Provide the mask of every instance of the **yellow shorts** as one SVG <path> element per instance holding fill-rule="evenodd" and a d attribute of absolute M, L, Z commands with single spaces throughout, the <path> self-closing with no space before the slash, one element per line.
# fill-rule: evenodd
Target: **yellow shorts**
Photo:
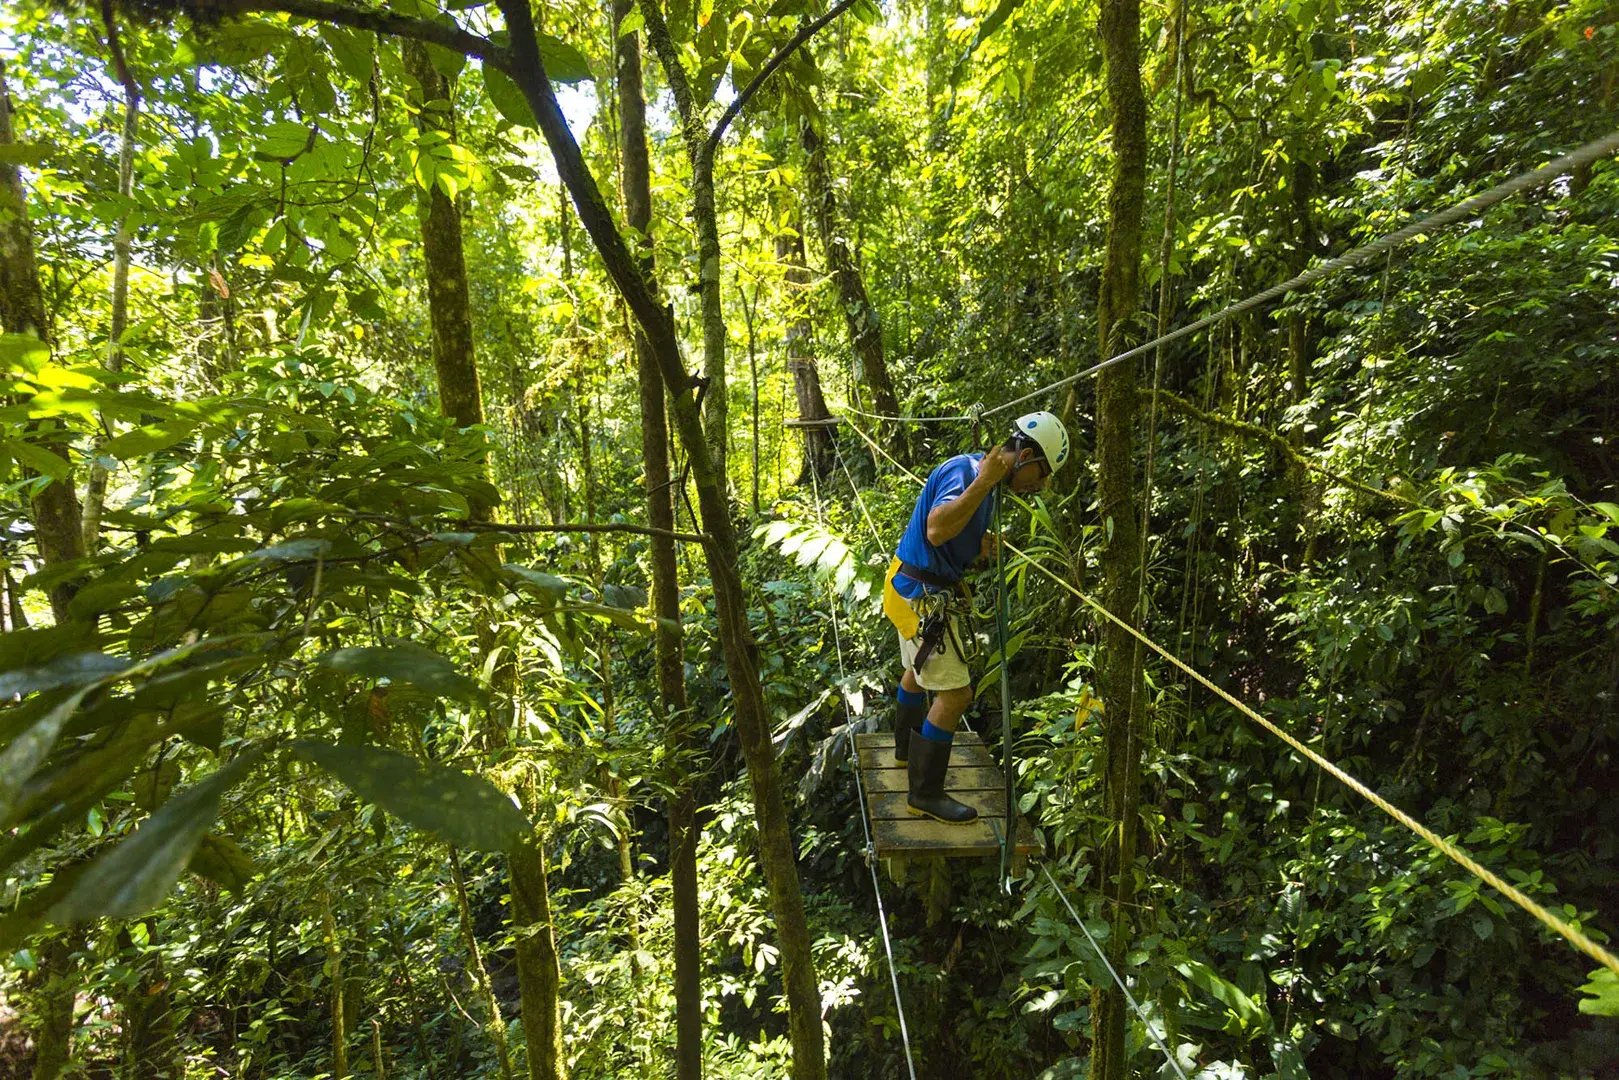
<path fill-rule="evenodd" d="M 947 691 L 971 686 L 972 680 L 968 664 L 963 652 L 964 635 L 963 621 L 959 615 L 953 613 L 948 616 L 948 628 L 916 674 L 916 680 L 923 689 L 934 691 Z M 904 668 L 912 669 L 923 638 L 919 626 L 917 634 L 909 638 L 900 633 L 900 653 Z M 920 624 L 934 605 L 944 603 L 945 597 L 932 593 L 912 601 L 899 598 L 914 610 Z"/>

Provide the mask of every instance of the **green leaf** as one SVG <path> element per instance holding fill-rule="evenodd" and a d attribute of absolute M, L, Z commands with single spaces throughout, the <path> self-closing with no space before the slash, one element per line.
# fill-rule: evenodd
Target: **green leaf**
<path fill-rule="evenodd" d="M 355 30 L 323 23 L 318 23 L 316 29 L 328 46 L 339 67 L 352 78 L 361 83 L 368 82 L 372 73 L 373 57 L 369 38 Z"/>
<path fill-rule="evenodd" d="M 546 73 L 553 82 L 571 84 L 589 80 L 592 75 L 588 61 L 580 50 L 560 39 L 541 32 L 538 36 L 539 51 Z"/>
<path fill-rule="evenodd" d="M 58 657 L 47 664 L 0 673 L 0 700 L 18 697 L 44 690 L 81 686 L 124 670 L 128 665 L 128 661 L 101 653 L 85 652 Z"/>
<path fill-rule="evenodd" d="M 71 475 L 72 465 L 56 452 L 20 439 L 0 439 L 0 446 L 20 464 L 39 474 L 54 480 L 59 480 Z"/>
<path fill-rule="evenodd" d="M 35 335 L 29 334 L 7 333 L 0 335 L 0 360 L 9 370 L 35 372 L 48 361 L 50 354 L 48 345 Z"/>
<path fill-rule="evenodd" d="M 331 541 L 318 538 L 301 538 L 287 541 L 256 550 L 248 554 L 243 558 L 267 561 L 299 561 L 313 559 L 325 554 L 331 549 Z"/>
<path fill-rule="evenodd" d="M 101 452 L 121 460 L 140 457 L 168 448 L 184 440 L 197 426 L 196 421 L 184 420 L 171 420 L 134 429 L 110 440 L 101 447 Z"/>
<path fill-rule="evenodd" d="M 645 25 L 644 14 L 637 3 L 621 21 L 618 28 L 618 36 L 627 36 L 643 29 Z"/>
<path fill-rule="evenodd" d="M 272 160 L 285 160 L 298 156 L 310 144 L 311 129 L 302 124 L 292 121 L 280 121 L 266 126 L 257 151 L 265 157 Z"/>
<path fill-rule="evenodd" d="M 489 99 L 501 117 L 514 126 L 531 128 L 537 126 L 533 113 L 522 91 L 510 76 L 486 62 L 483 66 L 484 83 Z"/>
<path fill-rule="evenodd" d="M 356 647 L 339 649 L 325 654 L 317 661 L 321 666 L 347 674 L 377 679 L 386 678 L 391 682 L 408 684 L 436 695 L 466 699 L 474 696 L 477 687 L 473 681 L 459 672 L 450 661 L 437 652 L 413 643 L 405 642 L 390 646 Z"/>
<path fill-rule="evenodd" d="M 17 798 L 22 788 L 49 754 L 67 723 L 87 695 L 111 677 L 105 677 L 81 687 L 57 704 L 9 743 L 0 755 L 0 829 L 10 825 Z"/>
<path fill-rule="evenodd" d="M 414 826 L 435 833 L 459 847 L 484 851 L 506 851 L 530 831 L 530 822 L 511 800 L 486 780 L 442 766 L 423 763 L 407 755 L 371 746 L 343 746 L 301 739 L 291 745 L 295 753 L 337 777 L 357 795 Z"/>
<path fill-rule="evenodd" d="M 44 144 L 27 144 L 9 143 L 0 145 L 0 164 L 20 166 L 35 166 L 43 163 L 55 148 Z"/>
<path fill-rule="evenodd" d="M 1619 1016 L 1619 975 L 1608 969 L 1604 968 L 1597 970 L 1590 975 L 1590 982 L 1580 987 L 1581 991 L 1591 996 L 1580 1001 L 1578 1007 L 1580 1012 L 1588 1015 L 1611 1016 Z"/>
<path fill-rule="evenodd" d="M 191 871 L 218 883 L 230 891 L 238 893 L 257 874 L 257 868 L 252 859 L 233 838 L 216 833 L 208 833 L 201 841 L 192 856 L 189 865 Z"/>
<path fill-rule="evenodd" d="M 245 753 L 200 782 L 168 800 L 129 837 L 94 860 L 69 893 L 49 913 L 50 920 L 63 925 L 103 916 L 130 917 L 142 915 L 162 901 L 191 859 L 197 847 L 216 819 L 222 795 L 243 777 L 261 755 L 256 750 Z"/>
<path fill-rule="evenodd" d="M 467 56 L 463 53 L 427 42 L 425 49 L 432 66 L 445 80 L 452 82 L 459 77 L 466 65 Z"/>
<path fill-rule="evenodd" d="M 509 577 L 516 579 L 515 584 L 532 587 L 553 604 L 566 594 L 569 584 L 562 578 L 518 564 L 508 563 L 501 568 Z"/>

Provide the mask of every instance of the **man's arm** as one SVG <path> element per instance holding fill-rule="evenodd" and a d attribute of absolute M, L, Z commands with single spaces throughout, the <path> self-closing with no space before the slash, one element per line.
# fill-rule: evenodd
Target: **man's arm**
<path fill-rule="evenodd" d="M 928 542 L 936 546 L 942 545 L 960 534 L 983 501 L 1008 474 L 1016 457 L 1015 452 L 1002 448 L 997 448 L 985 454 L 979 464 L 978 473 L 974 480 L 959 496 L 934 508 L 926 518 L 926 537 Z"/>

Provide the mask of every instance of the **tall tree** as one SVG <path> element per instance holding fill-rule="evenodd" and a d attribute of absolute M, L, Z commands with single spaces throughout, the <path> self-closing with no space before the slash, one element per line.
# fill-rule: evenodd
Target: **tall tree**
<path fill-rule="evenodd" d="M 651 537 L 652 607 L 657 620 L 656 647 L 660 715 L 672 770 L 667 807 L 674 932 L 676 1047 L 676 1080 L 698 1080 L 702 1073 L 701 933 L 696 852 L 695 796 L 684 766 L 694 748 L 688 732 L 677 558 L 672 532 L 676 519 L 668 449 L 669 436 L 663 386 L 653 350 L 643 330 L 633 331 L 637 367 L 648 524 L 666 534 Z M 613 0 L 623 196 L 626 222 L 641 239 L 642 273 L 652 276 L 650 233 L 653 220 L 641 49 L 637 33 L 617 33 L 635 0 Z"/>
<path fill-rule="evenodd" d="M 1113 160 L 1107 200 L 1108 220 L 1097 316 L 1099 353 L 1104 359 L 1120 350 L 1127 325 L 1138 305 L 1146 156 L 1145 103 L 1140 74 L 1140 0 L 1102 0 L 1099 25 L 1103 47 Z M 1121 970 L 1130 934 L 1129 914 L 1134 896 L 1137 803 L 1140 780 L 1142 655 L 1134 637 L 1110 622 L 1104 628 L 1099 687 L 1104 704 L 1103 793 L 1107 830 L 1099 849 L 1100 884 L 1110 904 L 1113 931 L 1107 944 L 1116 970 Z M 1142 553 L 1134 490 L 1133 443 L 1136 412 L 1136 376 L 1132 364 L 1117 364 L 1097 377 L 1097 497 L 1109 539 L 1102 553 L 1103 603 L 1125 620 L 1137 617 Z M 1101 983 L 1093 992 L 1093 1041 L 1091 1065 L 1092 1080 L 1122 1080 L 1127 1075 L 1125 1042 L 1126 1010 L 1121 990 Z"/>
<path fill-rule="evenodd" d="M 826 157 L 825 144 L 810 117 L 805 118 L 801 131 L 812 212 L 825 253 L 827 267 L 834 282 L 854 358 L 857 378 L 870 389 L 875 410 L 889 416 L 899 416 L 899 405 L 887 365 L 880 320 L 875 306 L 871 303 L 855 253 L 847 237 L 847 218 L 840 208 Z M 896 458 L 903 464 L 910 460 L 905 430 L 897 423 L 889 433 Z"/>
<path fill-rule="evenodd" d="M 13 157 L 0 155 L 0 331 L 35 338 L 48 348 L 50 336 L 39 278 L 33 234 L 21 172 Z M 74 484 L 71 451 L 53 421 L 30 425 L 29 434 L 54 464 L 52 475 L 37 477 L 30 500 L 35 536 L 42 562 L 51 567 L 85 555 L 81 507 Z M 0 148 L 16 144 L 13 109 L 3 60 L 0 60 Z M 76 589 L 71 581 L 54 585 L 48 594 L 58 624 L 69 620 L 68 604 Z"/>
<path fill-rule="evenodd" d="M 130 266 L 134 232 L 132 207 L 134 159 L 141 102 L 140 88 L 129 68 L 110 0 L 103 0 L 103 13 L 108 45 L 117 78 L 124 91 L 124 108 L 119 150 L 118 195 L 122 206 L 115 233 L 113 280 L 111 286 L 107 353 L 104 361 L 107 370 L 116 373 L 122 370 L 125 356 L 121 341 L 128 325 L 128 301 Z M 85 498 L 82 524 L 85 550 L 93 552 L 97 549 L 109 474 L 98 455 L 91 465 Z M 104 416 L 101 424 L 105 430 L 109 422 Z"/>
<path fill-rule="evenodd" d="M 814 282 L 807 267 L 802 232 L 795 226 L 775 237 L 777 260 L 783 265 L 788 317 L 785 339 L 786 365 L 792 376 L 800 421 L 824 420 L 828 415 L 814 349 L 814 333 L 809 311 L 809 301 Z M 823 478 L 830 472 L 833 461 L 832 435 L 827 427 L 808 424 L 802 428 L 804 460 L 798 484 L 810 484 L 811 474 Z"/>
<path fill-rule="evenodd" d="M 440 184 L 430 183 L 418 196 L 435 365 L 442 412 L 464 428 L 482 423 L 484 415 L 473 341 L 460 209 Z M 423 141 L 456 141 L 453 83 L 434 66 L 425 43 L 408 40 L 403 43 L 404 64 L 409 77 L 419 88 L 421 96 L 413 101 L 418 129 Z"/>

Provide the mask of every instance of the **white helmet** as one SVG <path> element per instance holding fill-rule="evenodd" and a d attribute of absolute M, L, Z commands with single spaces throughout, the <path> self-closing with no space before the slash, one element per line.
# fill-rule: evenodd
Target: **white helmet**
<path fill-rule="evenodd" d="M 1019 417 L 1015 423 L 1016 433 L 1031 440 L 1039 446 L 1050 469 L 1053 473 L 1062 466 L 1069 457 L 1070 441 L 1065 427 L 1055 415 L 1047 411 L 1037 411 Z"/>

